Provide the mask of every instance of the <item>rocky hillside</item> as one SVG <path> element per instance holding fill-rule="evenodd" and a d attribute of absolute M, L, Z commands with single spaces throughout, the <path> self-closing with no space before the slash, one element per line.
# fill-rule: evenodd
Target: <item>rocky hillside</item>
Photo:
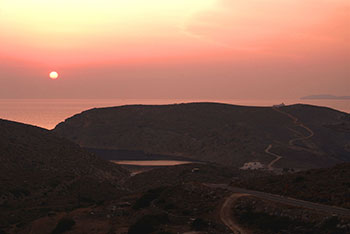
<path fill-rule="evenodd" d="M 276 176 L 259 176 L 252 178 L 245 178 L 241 177 L 241 180 L 234 183 L 235 186 L 248 188 L 253 190 L 264 191 L 269 193 L 278 194 L 318 203 L 323 203 L 329 205 L 333 205 L 343 207 L 350 209 L 350 163 L 343 163 L 345 164 L 340 164 L 331 168 L 316 169 L 295 173 Z"/>
<path fill-rule="evenodd" d="M 83 146 L 98 149 L 133 150 L 140 150 L 149 153 L 180 156 L 197 160 L 208 161 L 239 167 L 247 162 L 258 161 L 266 166 L 275 159 L 277 154 L 282 157 L 270 166 L 282 168 L 286 167 L 303 168 L 325 167 L 350 160 L 350 118 L 348 114 L 327 108 L 305 105 L 296 105 L 277 108 L 263 107 L 248 107 L 214 103 L 192 103 L 187 104 L 152 106 L 136 105 L 94 109 L 76 115 L 59 124 L 54 130 L 54 132 Z"/>
<path fill-rule="evenodd" d="M 27 125 L 4 120 L 0 120 L 0 179 L 1 183 L 0 190 L 0 229 L 13 224 L 24 223 L 52 211 L 61 209 L 65 210 L 114 198 L 123 193 L 123 188 L 120 183 L 129 173 L 118 166 L 103 160 L 85 151 L 75 144 L 65 139 L 57 137 L 54 133 L 47 130 Z"/>

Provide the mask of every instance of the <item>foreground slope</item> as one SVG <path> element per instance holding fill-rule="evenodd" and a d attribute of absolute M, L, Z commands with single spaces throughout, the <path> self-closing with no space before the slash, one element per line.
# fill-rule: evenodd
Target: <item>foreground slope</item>
<path fill-rule="evenodd" d="M 268 176 L 260 176 L 252 178 L 245 178 L 241 177 L 241 180 L 234 183 L 235 186 L 248 188 L 253 190 L 262 191 L 274 194 L 278 194 L 303 200 L 342 207 L 350 209 L 350 163 L 343 163 L 330 168 L 315 169 L 291 174 Z"/>
<path fill-rule="evenodd" d="M 118 193 L 122 193 L 123 189 L 120 182 L 129 174 L 119 167 L 111 163 L 105 161 L 83 150 L 77 145 L 67 140 L 57 137 L 51 132 L 47 130 L 27 125 L 4 120 L 0 120 L 0 179 L 1 183 L 0 190 L 0 227 L 5 226 L 19 222 L 25 222 L 59 208 L 68 209 L 83 205 L 101 201 L 118 196 Z"/>
<path fill-rule="evenodd" d="M 271 173 L 265 173 L 258 171 L 245 171 L 208 164 L 190 164 L 156 169 L 130 177 L 125 184 L 133 191 L 119 200 L 109 201 L 102 204 L 72 211 L 67 216 L 77 222 L 69 233 L 183 233 L 191 232 L 216 233 L 220 234 L 232 233 L 232 223 L 236 225 L 242 233 L 246 229 L 252 233 L 350 233 L 350 222 L 340 213 L 339 208 L 312 204 L 275 195 L 228 186 L 229 181 L 244 186 L 243 182 L 258 183 L 263 177 L 270 178 L 278 178 L 267 176 Z M 334 195 L 328 192 L 334 183 L 336 189 L 331 191 L 344 191 L 343 195 L 337 194 L 328 202 L 321 202 L 331 205 L 345 206 L 346 196 L 349 187 L 346 183 L 349 177 L 348 173 L 337 174 L 337 179 L 341 180 L 337 185 L 329 175 L 334 173 L 329 171 L 328 176 L 321 176 L 320 180 L 327 179 L 324 184 L 318 183 L 318 178 L 314 172 L 332 170 L 334 169 L 320 169 L 311 171 L 312 177 L 305 176 L 305 180 L 310 180 L 309 185 L 314 181 L 317 186 L 299 187 L 299 191 L 311 192 L 315 198 L 322 197 L 324 192 L 332 196 Z M 58 215 L 46 217 L 36 221 L 32 226 L 32 233 L 50 233 L 41 230 L 51 230 L 59 218 Z M 299 197 L 292 193 L 287 196 Z M 333 214 L 339 214 L 338 218 Z"/>
<path fill-rule="evenodd" d="M 272 163 L 274 167 L 310 168 L 327 166 L 350 160 L 350 122 L 348 114 L 327 108 L 304 105 L 296 105 L 278 108 L 262 107 L 248 107 L 214 103 L 190 103 L 186 104 L 151 106 L 138 105 L 93 109 L 74 116 L 59 124 L 54 130 L 57 134 L 74 141 L 84 147 L 104 149 L 140 150 L 150 153 L 181 156 L 197 160 L 211 161 L 229 165 L 240 166 L 247 162 L 258 161 L 266 165 L 276 159 L 276 155 L 282 155 L 281 160 Z"/>

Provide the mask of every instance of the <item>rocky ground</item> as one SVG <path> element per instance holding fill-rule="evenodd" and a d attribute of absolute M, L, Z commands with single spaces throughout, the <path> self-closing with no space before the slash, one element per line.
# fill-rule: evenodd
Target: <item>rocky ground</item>
<path fill-rule="evenodd" d="M 164 233 L 181 233 L 199 231 L 206 233 L 221 234 L 230 233 L 224 224 L 222 224 L 218 216 L 218 209 L 222 201 L 227 194 L 220 191 L 214 191 L 198 183 L 187 183 L 182 185 L 161 187 L 123 197 L 117 200 L 105 202 L 104 204 L 95 205 L 83 208 L 79 208 L 70 212 L 52 212 L 46 216 L 36 220 L 30 225 L 13 229 L 13 233 L 50 233 L 62 223 L 62 220 L 69 220 L 73 223 L 71 225 L 65 224 L 66 233 L 127 233 L 131 234 Z"/>
<path fill-rule="evenodd" d="M 233 209 L 233 214 L 242 226 L 244 226 L 254 231 L 254 233 L 291 233 L 289 234 L 298 233 L 343 233 L 350 233 L 350 217 L 341 217 L 323 214 L 310 210 L 264 201 L 251 196 L 239 198 Z"/>
<path fill-rule="evenodd" d="M 338 206 L 350 209 L 350 163 L 345 163 L 329 168 L 317 169 L 293 173 L 287 173 L 283 175 L 271 175 L 251 177 L 241 177 L 233 183 L 233 185 L 250 189 L 255 190 L 292 197 L 303 200 L 330 205 Z"/>

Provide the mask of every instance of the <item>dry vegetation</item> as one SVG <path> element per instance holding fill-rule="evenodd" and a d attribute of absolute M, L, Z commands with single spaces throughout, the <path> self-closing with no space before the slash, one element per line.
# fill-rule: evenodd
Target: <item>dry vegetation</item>
<path fill-rule="evenodd" d="M 258 234 L 270 234 L 281 233 L 292 234 L 296 233 L 301 234 L 313 233 L 326 234 L 331 233 L 344 234 L 350 231 L 350 218 L 333 216 L 319 213 L 310 210 L 273 203 L 265 201 L 252 197 L 244 197 L 239 199 L 233 208 L 233 213 L 235 217 L 241 225 L 246 227 Z"/>
<path fill-rule="evenodd" d="M 242 181 L 235 184 L 236 186 L 245 187 L 253 190 L 257 190 L 275 194 L 279 194 L 313 202 L 350 208 L 350 163 L 342 164 L 331 168 L 317 169 L 296 173 L 277 176 L 266 176 L 248 179 L 242 179 Z"/>
<path fill-rule="evenodd" d="M 119 182 L 128 176 L 128 172 L 118 166 L 103 160 L 83 150 L 77 145 L 67 140 L 59 138 L 49 131 L 35 127 L 3 120 L 0 120 L 0 179 L 1 183 L 0 190 L 0 229 L 15 224 L 21 226 L 34 219 L 55 211 L 71 210 L 81 206 L 91 205 L 105 200 L 114 198 L 120 194 L 125 193 Z"/>

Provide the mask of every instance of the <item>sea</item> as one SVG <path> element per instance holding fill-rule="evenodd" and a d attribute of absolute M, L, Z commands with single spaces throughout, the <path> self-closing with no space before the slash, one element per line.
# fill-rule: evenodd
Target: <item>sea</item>
<path fill-rule="evenodd" d="M 223 99 L 219 100 L 207 99 L 0 99 L 0 119 L 5 119 L 37 126 L 48 129 L 53 129 L 57 124 L 74 115 L 80 113 L 85 110 L 102 107 L 111 107 L 115 106 L 136 104 L 155 105 L 180 103 L 199 102 L 216 102 L 248 106 L 270 106 L 283 103 L 287 105 L 301 103 L 328 107 L 345 112 L 350 113 L 350 100 L 311 100 L 289 99 L 271 99 L 267 100 L 249 99 Z"/>

